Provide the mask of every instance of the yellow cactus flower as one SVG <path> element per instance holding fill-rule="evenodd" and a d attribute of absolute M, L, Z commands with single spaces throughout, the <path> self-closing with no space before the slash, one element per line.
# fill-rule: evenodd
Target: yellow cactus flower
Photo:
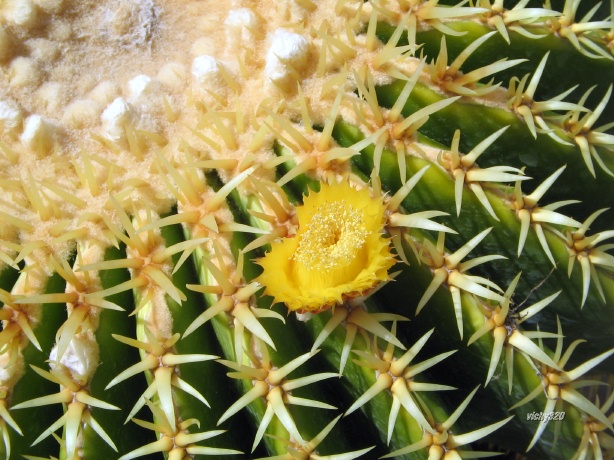
<path fill-rule="evenodd" d="M 271 249 L 259 262 L 264 270 L 257 280 L 265 286 L 265 294 L 274 297 L 275 302 L 284 302 L 291 311 L 316 313 L 327 309 L 347 299 L 362 295 L 382 281 L 388 279 L 388 269 L 396 262 L 390 251 L 389 240 L 382 235 L 386 208 L 381 197 L 372 197 L 368 188 L 359 189 L 352 187 L 346 180 L 336 183 L 322 183 L 320 191 L 305 196 L 303 205 L 296 208 L 299 224 L 296 235 L 271 244 Z"/>

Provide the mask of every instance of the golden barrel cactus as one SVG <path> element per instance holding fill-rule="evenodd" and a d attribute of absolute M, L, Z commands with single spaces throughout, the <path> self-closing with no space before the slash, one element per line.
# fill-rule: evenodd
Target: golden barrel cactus
<path fill-rule="evenodd" d="M 281 0 L 276 2 L 184 0 L 1 0 L 0 15 L 0 455 L 7 459 L 259 458 L 278 459 L 458 459 L 505 455 L 509 458 L 601 459 L 613 456 L 614 218 L 614 112 L 611 97 L 614 74 L 614 2 L 504 0 Z"/>

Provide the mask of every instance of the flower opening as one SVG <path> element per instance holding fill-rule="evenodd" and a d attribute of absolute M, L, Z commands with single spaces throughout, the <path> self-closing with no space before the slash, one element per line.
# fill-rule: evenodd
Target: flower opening
<path fill-rule="evenodd" d="M 274 297 L 275 302 L 284 302 L 291 311 L 308 312 L 321 312 L 347 299 L 362 295 L 382 281 L 388 279 L 388 269 L 396 262 L 390 251 L 389 241 L 381 233 L 385 219 L 386 207 L 381 197 L 372 198 L 368 189 L 355 189 L 346 180 L 338 183 L 323 183 L 319 192 L 312 192 L 304 198 L 304 204 L 296 208 L 299 224 L 297 235 L 272 243 L 271 250 L 258 262 L 264 269 L 258 280 L 265 288 L 264 294 Z"/>

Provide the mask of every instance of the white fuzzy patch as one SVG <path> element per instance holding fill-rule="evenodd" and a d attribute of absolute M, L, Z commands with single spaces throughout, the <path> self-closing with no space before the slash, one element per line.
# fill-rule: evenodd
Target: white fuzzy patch
<path fill-rule="evenodd" d="M 11 358 L 10 353 L 4 353 L 0 354 L 0 387 L 7 389 L 12 389 L 14 386 L 24 374 L 24 363 L 23 356 L 19 355 L 14 363 L 10 363 Z"/>
<path fill-rule="evenodd" d="M 100 114 L 100 106 L 94 101 L 90 99 L 78 99 L 69 104 L 66 108 L 62 117 L 62 121 L 68 126 L 79 129 L 88 126 L 94 126 L 98 121 Z"/>
<path fill-rule="evenodd" d="M 46 82 L 37 90 L 36 95 L 41 106 L 48 112 L 57 112 L 62 110 L 65 105 L 65 88 L 58 82 Z"/>
<path fill-rule="evenodd" d="M 119 87 L 115 83 L 108 81 L 103 81 L 95 86 L 90 92 L 88 96 L 102 106 L 105 106 L 109 104 L 116 98 L 119 93 Z"/>
<path fill-rule="evenodd" d="M 57 128 L 51 121 L 44 118 L 39 115 L 31 115 L 25 120 L 24 129 L 19 139 L 27 146 L 39 154 L 47 153 L 53 145 Z"/>
<path fill-rule="evenodd" d="M 17 130 L 21 126 L 23 117 L 22 112 L 19 107 L 15 102 L 11 101 L 0 101 L 0 130 L 4 132 L 11 132 Z"/>
<path fill-rule="evenodd" d="M 254 13 L 250 9 L 246 8 L 238 8 L 240 9 L 230 10 L 226 20 L 225 21 L 225 25 L 236 27 L 242 27 L 255 28 L 258 23 L 257 19 Z"/>
<path fill-rule="evenodd" d="M 96 346 L 93 346 L 92 341 L 85 337 L 74 336 L 64 354 L 60 359 L 59 362 L 68 369 L 73 376 L 84 380 L 88 381 L 98 365 L 98 355 Z M 62 370 L 57 364 L 57 344 L 52 350 L 50 354 L 50 368 L 56 370 Z"/>
<path fill-rule="evenodd" d="M 154 89 L 156 85 L 154 81 L 147 75 L 139 75 L 129 80 L 128 85 L 129 99 L 133 101 L 138 99 L 142 96 L 147 95 L 147 93 L 151 93 Z"/>
<path fill-rule="evenodd" d="M 138 108 L 140 113 L 140 117 L 141 127 L 156 131 L 158 126 L 155 115 L 154 114 L 162 108 L 162 86 L 159 81 L 146 75 L 139 75 L 128 81 L 128 101 Z"/>
<path fill-rule="evenodd" d="M 42 78 L 41 72 L 35 60 L 28 57 L 20 56 L 12 60 L 9 69 L 9 85 L 15 88 L 21 88 L 27 86 L 35 86 L 39 84 Z"/>
<path fill-rule="evenodd" d="M 186 78 L 187 71 L 183 64 L 175 62 L 170 62 L 161 67 L 157 75 L 157 78 L 162 84 L 175 89 L 180 88 Z"/>
<path fill-rule="evenodd" d="M 4 2 L 3 9 L 4 17 L 8 22 L 21 27 L 29 29 L 35 26 L 38 18 L 37 9 L 35 5 L 29 0 L 9 0 Z"/>
<path fill-rule="evenodd" d="M 103 135 L 114 142 L 119 142 L 125 140 L 125 126 L 129 124 L 134 124 L 136 118 L 136 114 L 132 106 L 123 97 L 118 97 L 104 110 L 101 116 Z"/>
<path fill-rule="evenodd" d="M 66 6 L 66 2 L 63 0 L 34 0 L 34 2 L 38 8 L 42 10 L 48 14 L 61 14 Z"/>
<path fill-rule="evenodd" d="M 220 67 L 216 59 L 208 55 L 202 55 L 194 58 L 192 65 L 192 75 L 201 87 L 212 90 L 219 90 L 223 88 L 224 82 Z"/>
<path fill-rule="evenodd" d="M 228 15 L 224 23 L 227 27 L 231 41 L 236 41 L 247 44 L 253 40 L 253 33 L 259 25 L 259 21 L 254 12 L 247 8 L 238 8 L 240 9 L 231 10 Z"/>
<path fill-rule="evenodd" d="M 267 52 L 266 61 L 265 72 L 268 78 L 279 85 L 288 86 L 294 80 L 293 75 L 301 72 L 307 66 L 309 55 L 309 43 L 308 39 L 301 35 L 282 29 L 277 29 L 274 33 L 271 39 L 270 46 Z"/>

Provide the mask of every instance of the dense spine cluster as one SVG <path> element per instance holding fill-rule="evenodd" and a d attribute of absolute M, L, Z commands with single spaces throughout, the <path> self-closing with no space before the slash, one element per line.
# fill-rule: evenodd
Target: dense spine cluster
<path fill-rule="evenodd" d="M 436 0 L 286 0 L 278 2 L 186 3 L 181 11 L 165 0 L 78 1 L 6 0 L 0 4 L 0 361 L 0 458 L 127 459 L 149 456 L 176 460 L 208 456 L 273 459 L 364 458 L 442 459 L 477 458 L 508 452 L 529 458 L 600 459 L 614 456 L 613 370 L 614 249 L 614 142 L 611 95 L 614 76 L 614 4 L 481 0 L 451 6 Z M 106 52 L 118 58 L 99 62 Z"/>

